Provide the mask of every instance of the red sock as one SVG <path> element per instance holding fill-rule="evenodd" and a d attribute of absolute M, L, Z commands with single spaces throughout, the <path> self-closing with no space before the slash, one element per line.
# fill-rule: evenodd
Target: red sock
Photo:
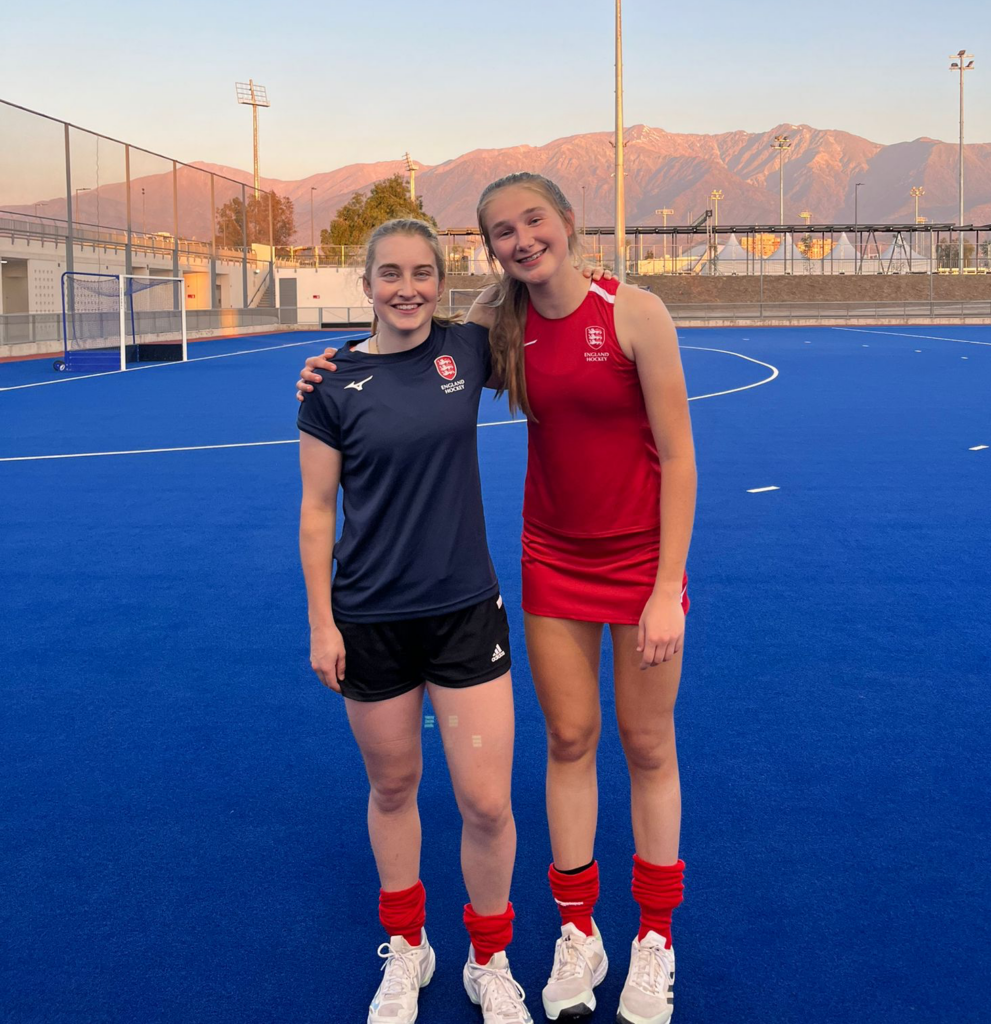
<path fill-rule="evenodd" d="M 490 915 L 478 915 L 470 903 L 464 906 L 464 923 L 469 934 L 476 961 L 479 965 L 486 965 L 495 953 L 505 950 L 512 940 L 513 930 L 514 911 L 511 903 L 507 903 L 506 910 L 500 914 Z"/>
<path fill-rule="evenodd" d="M 632 893 L 640 908 L 640 928 L 637 941 L 642 940 L 650 930 L 666 938 L 669 949 L 672 945 L 671 930 L 672 911 L 681 904 L 683 896 L 684 861 L 678 860 L 674 865 L 662 866 L 651 864 L 634 854 Z"/>
<path fill-rule="evenodd" d="M 404 890 L 388 892 L 380 888 L 379 905 L 379 920 L 390 937 L 400 935 L 412 946 L 419 946 L 422 938 L 421 932 L 425 922 L 425 890 L 419 879 L 412 887 Z"/>
<path fill-rule="evenodd" d="M 587 936 L 593 933 L 592 916 L 599 894 L 599 874 L 597 861 L 593 861 L 588 867 L 577 873 L 563 873 L 551 864 L 548 874 L 551 891 L 560 912 L 562 925 L 571 923 Z"/>

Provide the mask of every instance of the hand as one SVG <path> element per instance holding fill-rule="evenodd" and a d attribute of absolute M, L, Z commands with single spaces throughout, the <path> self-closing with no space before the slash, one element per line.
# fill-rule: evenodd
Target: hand
<path fill-rule="evenodd" d="M 594 281 L 598 281 L 604 278 L 609 279 L 614 277 L 612 271 L 607 268 L 599 266 L 595 267 L 590 267 L 586 266 L 582 268 L 583 277 L 590 278 Z"/>
<path fill-rule="evenodd" d="M 685 630 L 685 619 L 680 593 L 659 593 L 655 591 L 647 601 L 639 622 L 637 651 L 642 655 L 640 669 L 644 670 L 670 660 L 682 650 Z"/>
<path fill-rule="evenodd" d="M 321 683 L 336 692 L 341 693 L 340 680 L 345 679 L 345 649 L 342 635 L 335 625 L 311 627 L 311 639 L 310 662 Z"/>
<path fill-rule="evenodd" d="M 312 392 L 312 382 L 319 383 L 323 378 L 314 371 L 318 367 L 335 373 L 338 367 L 330 361 L 339 349 L 327 347 L 322 355 L 309 357 L 301 371 L 301 376 L 296 385 L 297 392 L 296 396 L 299 402 L 304 401 L 306 393 Z"/>

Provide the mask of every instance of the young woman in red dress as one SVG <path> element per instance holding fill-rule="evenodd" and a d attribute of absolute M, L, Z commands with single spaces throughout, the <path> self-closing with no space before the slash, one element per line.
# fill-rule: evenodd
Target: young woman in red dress
<path fill-rule="evenodd" d="M 609 962 L 592 914 L 600 892 L 594 850 L 598 803 L 596 753 L 601 727 L 599 681 L 602 629 L 611 628 L 616 715 L 630 776 L 634 844 L 632 889 L 641 911 L 616 1019 L 632 1024 L 667 1024 L 672 1014 L 675 964 L 671 933 L 671 913 L 682 901 L 684 864 L 679 858 L 681 801 L 673 715 L 682 667 L 687 600 L 685 567 L 694 517 L 696 470 L 686 390 L 674 325 L 659 298 L 611 279 L 592 283 L 583 275 L 573 207 L 554 183 L 539 175 L 519 172 L 487 186 L 478 205 L 479 224 L 488 250 L 504 271 L 501 281 L 479 297 L 468 319 L 489 326 L 494 370 L 513 407 L 528 418 L 529 457 L 524 500 L 523 601 L 528 655 L 549 738 L 546 795 L 553 860 L 548 879 L 563 922 L 542 1002 L 550 1020 L 591 1013 Z M 330 365 L 316 356 L 297 386 L 304 392 L 315 368 Z"/>

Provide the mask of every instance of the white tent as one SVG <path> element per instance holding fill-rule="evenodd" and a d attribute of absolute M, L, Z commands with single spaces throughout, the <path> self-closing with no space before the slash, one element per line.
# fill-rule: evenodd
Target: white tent
<path fill-rule="evenodd" d="M 735 234 L 731 234 L 730 238 L 719 250 L 717 258 L 708 262 L 702 269 L 702 273 L 708 275 L 746 275 L 753 261 L 738 241 Z"/>

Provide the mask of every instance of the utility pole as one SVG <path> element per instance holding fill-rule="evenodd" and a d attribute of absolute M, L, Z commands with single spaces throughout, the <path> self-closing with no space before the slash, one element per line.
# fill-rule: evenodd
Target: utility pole
<path fill-rule="evenodd" d="M 412 160 L 408 151 L 404 155 L 405 165 L 410 177 L 410 201 L 415 203 L 415 172 L 418 167 Z"/>

